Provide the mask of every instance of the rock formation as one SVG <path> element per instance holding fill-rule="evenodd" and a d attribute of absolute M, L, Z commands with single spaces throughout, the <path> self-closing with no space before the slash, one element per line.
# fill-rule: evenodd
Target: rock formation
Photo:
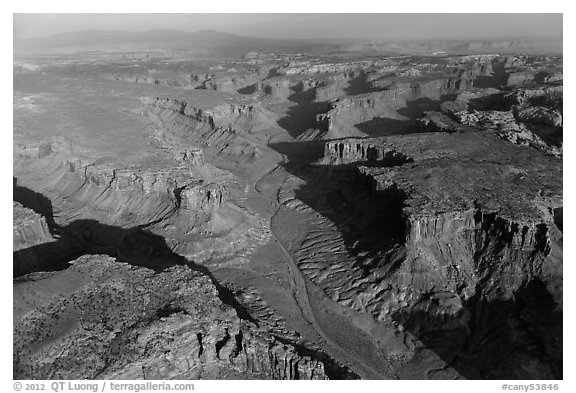
<path fill-rule="evenodd" d="M 174 266 L 159 274 L 144 268 L 135 268 L 103 255 L 92 255 L 78 258 L 63 272 L 39 273 L 19 278 L 15 283 L 15 337 L 14 378 L 21 379 L 242 379 L 327 379 L 323 362 L 302 354 L 292 345 L 272 336 L 252 323 L 239 318 L 233 308 L 219 301 L 217 290 L 206 276 L 184 266 Z M 51 297 L 39 298 L 33 294 L 38 292 L 47 293 Z"/>
<path fill-rule="evenodd" d="M 561 342 L 552 337 L 545 354 L 527 344 L 533 340 L 548 340 L 547 329 L 558 332 L 561 327 L 562 283 L 562 233 L 552 213 L 562 205 L 561 172 L 552 159 L 542 155 L 535 161 L 536 151 L 527 151 L 511 145 L 504 148 L 498 140 L 487 135 L 434 133 L 376 139 L 351 139 L 327 142 L 323 164 L 336 165 L 355 162 L 363 166 L 357 168 L 356 182 L 368 190 L 368 195 L 354 194 L 351 187 L 342 186 L 340 193 L 344 205 L 351 204 L 356 212 L 340 224 L 343 238 L 352 237 L 358 240 L 346 246 L 350 257 L 338 256 L 311 246 L 323 238 L 311 231 L 305 238 L 300 249 L 294 249 L 300 268 L 332 298 L 359 311 L 370 313 L 380 320 L 393 320 L 424 340 L 445 333 L 447 340 L 453 340 L 446 361 L 470 376 L 520 378 L 538 372 L 528 364 L 537 359 L 547 359 L 538 373 L 543 378 L 552 378 L 560 372 Z M 543 296 L 552 305 L 550 321 L 531 319 L 538 306 L 516 304 L 518 296 Z M 492 329 L 508 329 L 508 323 L 513 324 L 511 335 L 496 341 L 486 338 L 479 353 L 474 349 Z M 506 321 L 483 321 L 480 315 L 500 308 L 512 312 Z M 511 352 L 493 364 L 489 353 L 504 345 Z M 367 150 L 384 159 L 368 160 Z M 514 161 L 502 165 L 500 157 L 514 157 Z M 379 233 L 380 239 L 371 239 Z"/>
<path fill-rule="evenodd" d="M 502 54 L 520 43 L 497 41 L 441 41 L 437 46 L 422 42 L 396 42 L 353 46 L 350 52 L 309 53 L 292 48 L 288 53 L 234 47 L 245 56 L 190 60 L 190 54 L 144 53 L 78 55 L 17 59 L 14 76 L 13 212 L 14 378 L 61 379 L 562 379 L 563 239 L 562 139 L 563 97 L 561 56 Z"/>

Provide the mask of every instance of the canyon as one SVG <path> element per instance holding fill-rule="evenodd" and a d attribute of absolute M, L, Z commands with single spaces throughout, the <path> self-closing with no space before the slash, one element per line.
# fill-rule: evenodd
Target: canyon
<path fill-rule="evenodd" d="M 411 43 L 388 55 L 384 43 L 378 55 L 332 47 L 325 51 L 272 51 L 264 39 L 242 54 L 208 58 L 155 51 L 68 52 L 39 56 L 24 53 L 14 60 L 13 189 L 13 373 L 15 379 L 563 379 L 563 115 L 562 56 L 488 44 L 437 44 Z"/>

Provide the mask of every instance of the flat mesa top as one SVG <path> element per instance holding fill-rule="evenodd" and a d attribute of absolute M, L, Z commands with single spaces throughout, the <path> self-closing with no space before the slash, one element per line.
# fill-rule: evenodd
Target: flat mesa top
<path fill-rule="evenodd" d="M 532 148 L 504 142 L 493 135 L 481 132 L 470 133 L 445 133 L 415 134 L 362 140 L 366 143 L 403 154 L 413 161 L 392 167 L 362 167 L 361 171 L 372 175 L 382 190 L 390 187 L 400 189 L 406 195 L 405 210 L 416 215 L 434 215 L 446 212 L 467 210 L 479 206 L 484 212 L 495 212 L 505 218 L 533 223 L 552 216 L 549 210 L 562 206 L 562 167 L 557 159 Z"/>
<path fill-rule="evenodd" d="M 146 112 L 148 105 L 158 97 L 168 97 L 182 101 L 200 109 L 209 109 L 226 104 L 245 104 L 254 102 L 242 95 L 210 90 L 193 90 L 172 88 L 168 86 L 123 82 L 101 79 L 62 76 L 48 69 L 45 74 L 37 73 L 14 75 L 14 135 L 25 135 L 33 139 L 40 140 L 64 136 L 82 148 L 89 149 L 99 155 L 124 161 L 139 162 L 154 150 L 151 143 L 156 125 L 151 122 Z"/>

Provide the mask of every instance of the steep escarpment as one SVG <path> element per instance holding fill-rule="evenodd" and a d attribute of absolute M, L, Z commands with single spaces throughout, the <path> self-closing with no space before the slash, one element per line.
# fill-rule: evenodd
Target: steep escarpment
<path fill-rule="evenodd" d="M 226 155 L 250 161 L 258 158 L 260 151 L 257 142 L 257 137 L 251 137 L 250 133 L 256 133 L 260 128 L 270 124 L 270 118 L 261 107 L 250 105 L 226 105 L 216 107 L 208 111 L 192 107 L 184 102 L 176 100 L 159 98 L 149 106 L 149 111 L 153 119 L 159 123 L 168 135 L 175 137 L 189 144 L 206 148 L 215 154 Z"/>
<path fill-rule="evenodd" d="M 442 97 L 457 92 L 458 88 L 454 80 L 447 80 L 440 79 L 411 83 L 394 83 L 386 90 L 336 99 L 331 102 L 331 108 L 328 112 L 318 115 L 318 123 L 326 129 L 321 138 L 326 139 L 333 139 L 358 136 L 375 136 L 388 135 L 405 132 L 415 119 L 421 116 L 424 111 L 438 108 Z"/>
<path fill-rule="evenodd" d="M 195 178 L 189 167 L 185 166 L 171 168 L 164 170 L 144 169 L 140 167 L 120 167 L 111 163 L 101 163 L 86 154 L 76 153 L 71 146 L 62 141 L 43 142 L 39 150 L 50 150 L 50 154 L 37 159 L 28 157 L 30 148 L 25 145 L 17 146 L 15 153 L 15 174 L 29 182 L 37 180 L 35 187 L 48 193 L 61 195 L 63 205 L 72 205 L 64 202 L 76 199 L 81 205 L 76 208 L 92 210 L 94 215 L 84 214 L 83 218 L 98 218 L 102 210 L 108 212 L 103 218 L 105 224 L 118 225 L 144 226 L 172 215 L 181 206 L 195 208 L 209 203 L 216 209 L 222 204 L 222 190 L 218 190 L 219 186 L 209 186 L 200 178 Z M 65 215 L 72 217 L 78 215 L 73 206 Z M 200 194 L 206 194 L 203 199 L 187 198 Z M 182 160 L 186 160 L 188 156 L 184 156 Z"/>
<path fill-rule="evenodd" d="M 15 378 L 67 378 L 74 379 L 97 378 L 170 378 L 185 379 L 208 378 L 302 379 L 353 378 L 357 377 L 316 348 L 309 348 L 298 342 L 298 334 L 286 331 L 279 323 L 268 324 L 270 312 L 265 313 L 256 321 L 236 299 L 236 295 L 207 275 L 207 270 L 174 253 L 164 238 L 138 227 L 125 228 L 103 224 L 94 220 L 75 220 L 65 225 L 44 219 L 37 213 L 22 210 L 18 203 L 15 225 L 21 233 L 35 233 L 35 242 L 28 241 L 23 250 L 15 250 L 15 319 Z M 14 195 L 39 210 L 45 205 L 52 210 L 52 202 L 42 195 L 19 186 Z M 88 255 L 75 260 L 74 253 L 87 253 L 105 253 L 110 256 Z M 37 228 L 48 231 L 38 243 Z M 34 264 L 31 255 L 37 255 L 40 263 Z M 57 240 L 49 237 L 51 231 L 57 232 Z M 33 218 L 33 229 L 25 218 Z M 166 231 L 169 219 L 161 223 Z M 19 270 L 16 262 L 26 262 Z"/>
<path fill-rule="evenodd" d="M 205 88 L 205 85 L 214 78 L 214 75 L 208 74 L 192 74 L 167 77 L 160 75 L 155 75 L 148 72 L 144 72 L 139 74 L 123 74 L 105 75 L 106 78 L 116 81 L 134 83 L 139 83 L 161 85 L 194 89 L 201 88 Z"/>
<path fill-rule="evenodd" d="M 70 257 L 71 253 L 65 253 L 64 247 L 50 255 L 46 255 L 46 252 L 56 241 L 45 217 L 31 209 L 24 206 L 21 203 L 13 201 L 13 275 L 18 276 L 37 269 L 41 270 L 46 267 L 46 258 L 58 258 L 60 253 Z"/>
<path fill-rule="evenodd" d="M 38 60 L 42 72 L 17 70 L 15 75 L 14 218 L 14 375 L 19 378 L 339 379 L 344 378 L 455 379 L 537 379 L 562 378 L 563 212 L 561 151 L 563 118 L 562 69 L 559 59 L 545 56 L 449 55 L 426 45 L 414 44 L 427 55 L 379 56 L 372 45 L 370 58 L 353 52 L 316 55 L 247 53 L 242 59 L 206 60 L 116 54 Z"/>
<path fill-rule="evenodd" d="M 54 240 L 51 233 L 45 218 L 31 209 L 24 207 L 21 203 L 13 202 L 13 251 L 15 251 L 42 243 L 49 242 Z"/>
<path fill-rule="evenodd" d="M 66 232 L 73 237 L 86 237 L 81 243 L 103 243 L 96 240 L 106 234 L 105 226 L 129 229 L 146 228 L 165 237 L 170 247 L 185 255 L 192 256 L 199 261 L 209 258 L 215 261 L 227 258 L 249 245 L 247 230 L 254 227 L 259 228 L 258 220 L 227 202 L 229 192 L 227 183 L 232 184 L 232 176 L 205 164 L 197 151 L 190 151 L 169 164 L 158 162 L 155 166 L 127 165 L 120 162 L 107 162 L 95 159 L 87 153 L 82 153 L 63 141 L 42 142 L 39 147 L 31 147 L 27 142 L 15 148 L 14 174 L 22 186 L 39 193 L 50 201 L 51 206 L 47 216 L 53 218 L 57 227 L 64 228 L 85 223 L 83 231 L 70 229 Z M 126 240 L 124 236 L 117 236 L 114 243 Z M 39 159 L 37 152 L 44 152 Z M 216 254 L 208 251 L 217 250 Z"/>
<path fill-rule="evenodd" d="M 562 328 L 562 234 L 553 213 L 562 206 L 561 167 L 555 158 L 507 144 L 487 135 L 434 133 L 373 139 L 331 141 L 327 143 L 324 163 L 340 165 L 342 161 L 370 166 L 349 167 L 357 181 L 353 186 L 347 178 L 308 204 L 327 218 L 310 218 L 302 240 L 292 249 L 302 270 L 333 299 L 356 310 L 372 314 L 378 320 L 395 324 L 400 331 L 409 331 L 431 348 L 451 367 L 466 378 L 524 378 L 535 373 L 542 378 L 558 378 L 561 374 L 562 344 L 560 339 Z M 368 148 L 380 157 L 408 157 L 401 160 L 368 160 Z M 536 297 L 543 299 L 540 303 L 531 304 L 525 300 Z M 551 314 L 546 320 L 536 317 L 539 312 Z M 504 336 L 497 339 L 490 335 L 498 331 Z M 555 332 L 555 338 L 549 338 L 547 330 Z M 340 233 L 328 229 L 330 225 L 337 227 Z M 539 371 L 530 365 L 539 361 Z M 544 347 L 537 345 L 542 340 L 548 342 Z M 338 210 L 331 208 L 337 202 Z"/>
<path fill-rule="evenodd" d="M 343 64 L 335 65 L 334 71 L 326 64 L 329 73 L 323 76 L 320 70 L 325 69 L 304 61 L 295 75 L 307 75 L 314 74 L 314 78 L 305 80 L 303 84 L 305 90 L 311 80 L 317 80 L 307 102 L 303 103 L 302 116 L 304 116 L 304 108 L 311 108 L 313 103 L 320 110 L 323 103 L 326 110 L 316 113 L 316 120 L 297 130 L 299 140 L 330 139 L 348 137 L 392 135 L 410 132 L 416 126 L 415 121 L 425 113 L 440 109 L 440 105 L 458 93 L 465 92 L 480 79 L 490 80 L 484 84 L 490 85 L 492 79 L 499 79 L 499 73 L 493 69 L 493 64 L 501 64 L 497 56 L 467 56 L 444 59 L 434 59 L 429 62 L 420 62 L 408 57 L 392 61 L 380 61 L 368 62 L 361 67 Z M 448 131 L 457 128 L 452 125 L 447 126 L 448 118 L 441 121 L 435 119 L 422 127 L 429 131 Z M 289 79 L 277 79 L 274 84 L 283 84 L 284 95 L 290 100 L 298 101 L 296 94 L 289 96 Z M 468 97 L 467 102 L 474 98 Z"/>
<path fill-rule="evenodd" d="M 202 86 L 203 88 L 213 90 L 228 92 L 235 92 L 244 89 L 257 83 L 261 80 L 262 76 L 257 73 L 249 73 L 247 74 L 239 74 L 222 76 L 218 77 L 214 77 L 209 80 L 205 81 Z"/>
<path fill-rule="evenodd" d="M 206 276 L 185 266 L 176 266 L 157 274 L 145 268 L 135 268 L 103 255 L 89 255 L 76 259 L 66 271 L 51 273 L 38 273 L 15 280 L 14 327 L 14 378 L 21 379 L 251 379 L 327 379 L 327 374 L 322 361 L 300 353 L 294 345 L 239 317 L 233 309 L 218 299 L 216 289 Z"/>
<path fill-rule="evenodd" d="M 387 148 L 378 143 L 370 143 L 374 140 L 367 138 L 343 138 L 345 139 L 329 141 L 325 143 L 324 155 L 322 160 L 319 163 L 323 165 L 337 165 L 356 164 L 386 166 L 393 166 L 413 160 L 393 150 Z"/>
<path fill-rule="evenodd" d="M 250 62 L 241 62 L 237 64 L 220 64 L 216 66 L 208 66 L 199 64 L 195 67 L 177 62 L 173 64 L 157 62 L 155 59 L 147 62 L 124 65 L 124 72 L 109 73 L 107 72 L 103 75 L 105 79 L 123 82 L 160 85 L 188 89 L 212 90 L 232 93 L 252 85 L 265 78 L 271 66 L 250 66 Z M 230 67 L 226 70 L 225 65 L 237 67 Z M 96 72 L 101 71 L 96 68 Z"/>
<path fill-rule="evenodd" d="M 264 128 L 269 127 L 273 124 L 274 119 L 274 115 L 263 107 L 260 103 L 242 105 L 236 104 L 216 106 L 209 110 L 210 116 L 212 116 L 214 123 L 216 127 L 233 128 L 247 133 L 256 134 Z"/>

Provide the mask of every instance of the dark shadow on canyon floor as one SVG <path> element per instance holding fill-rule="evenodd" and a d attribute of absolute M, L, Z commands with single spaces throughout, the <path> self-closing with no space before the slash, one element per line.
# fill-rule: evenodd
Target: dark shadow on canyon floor
<path fill-rule="evenodd" d="M 17 186 L 15 181 L 15 200 L 28 202 L 26 206 L 43 215 L 47 220 L 51 233 L 57 234 L 55 241 L 40 244 L 13 252 L 13 274 L 15 278 L 34 272 L 59 271 L 69 267 L 69 262 L 85 254 L 105 254 L 115 258 L 120 262 L 124 262 L 136 266 L 145 267 L 158 272 L 175 265 L 186 265 L 192 269 L 208 276 L 216 287 L 218 295 L 222 302 L 233 307 L 240 318 L 250 321 L 258 325 L 257 321 L 253 318 L 245 308 L 239 304 L 231 290 L 221 284 L 205 266 L 197 264 L 173 252 L 166 242 L 164 238 L 140 227 L 124 228 L 102 224 L 94 220 L 76 220 L 65 226 L 60 226 L 54 223 L 50 200 L 42 194 L 23 187 Z"/>
<path fill-rule="evenodd" d="M 43 216 L 44 216 L 51 231 L 55 230 L 57 227 L 53 218 L 54 213 L 51 201 L 43 195 L 27 188 L 18 185 L 18 179 L 13 176 L 13 200 L 19 203 L 26 208 L 30 209 Z M 54 235 L 56 233 L 50 232 Z"/>
<path fill-rule="evenodd" d="M 397 110 L 398 113 L 403 116 L 408 118 L 409 120 L 414 121 L 419 118 L 423 116 L 425 111 L 435 111 L 439 110 L 442 102 L 447 101 L 452 99 L 454 97 L 451 95 L 443 95 L 439 100 L 435 100 L 425 97 L 407 101 L 406 106 Z"/>
<path fill-rule="evenodd" d="M 433 100 L 429 98 L 420 98 L 406 102 L 406 106 L 397 110 L 398 114 L 406 118 L 403 120 L 380 116 L 376 116 L 367 121 L 356 124 L 354 126 L 369 137 L 379 137 L 383 136 L 407 134 L 421 132 L 417 125 L 416 120 L 424 116 L 426 111 L 439 111 L 442 103 L 448 101 L 454 100 L 455 94 L 447 94 L 441 96 L 439 100 Z"/>
<path fill-rule="evenodd" d="M 366 180 L 356 175 L 355 167 L 361 166 L 394 166 L 402 164 L 394 159 L 378 162 L 369 161 L 344 165 L 320 165 L 316 163 L 323 155 L 325 141 L 309 141 L 293 143 L 286 142 L 269 145 L 275 150 L 288 157 L 287 163 L 282 164 L 287 171 L 305 181 L 304 185 L 294 191 L 296 198 L 333 223 L 339 229 L 349 255 L 363 255 L 360 262 L 362 269 L 368 271 L 379 255 L 395 245 L 403 243 L 405 236 L 405 222 L 401 215 L 404 196 L 395 192 L 374 194 L 364 183 Z"/>
<path fill-rule="evenodd" d="M 13 259 L 15 278 L 34 272 L 45 272 L 63 270 L 70 266 L 69 262 L 85 254 L 103 254 L 113 257 L 119 262 L 151 269 L 158 273 L 172 266 L 184 265 L 209 277 L 216 289 L 219 299 L 225 304 L 234 308 L 239 318 L 249 321 L 259 327 L 259 323 L 244 306 L 237 301 L 235 292 L 220 283 L 206 267 L 195 263 L 173 252 L 167 244 L 164 238 L 139 227 L 124 228 L 102 224 L 94 220 L 76 220 L 65 226 L 56 225 L 50 229 L 59 234 L 56 241 L 42 244 L 14 252 Z M 293 345 L 299 355 L 312 357 L 323 362 L 326 374 L 332 379 L 358 379 L 357 375 L 347 367 L 340 365 L 322 351 L 311 349 L 290 340 L 273 335 L 278 341 Z M 24 187 L 20 187 L 18 195 L 33 195 L 36 201 L 41 201 L 45 205 L 48 198 Z M 37 204 L 31 203 L 29 208 L 38 209 Z M 175 311 L 173 310 L 159 310 L 160 313 Z M 47 217 L 48 221 L 53 222 L 53 217 Z M 43 210 L 46 214 L 52 210 Z"/>
<path fill-rule="evenodd" d="M 467 379 L 534 379 L 563 379 L 562 340 L 562 311 L 556 311 L 556 304 L 543 282 L 538 279 L 532 279 L 516 292 L 512 299 L 504 301 L 491 301 L 479 300 L 477 296 L 470 299 L 456 315 L 446 316 L 439 315 L 430 310 L 420 310 L 409 313 L 396 313 L 392 318 L 420 340 L 426 348 L 433 351 L 450 367 Z"/>
<path fill-rule="evenodd" d="M 507 111 L 511 110 L 514 103 L 513 101 L 506 98 L 505 93 L 497 93 L 477 98 L 473 98 L 468 101 L 468 110 L 488 111 L 492 110 L 503 111 Z"/>
<path fill-rule="evenodd" d="M 291 87 L 293 93 L 288 98 L 288 100 L 297 104 L 290 107 L 285 117 L 278 120 L 277 124 L 288 132 L 294 139 L 305 131 L 309 129 L 318 127 L 317 115 L 327 112 L 331 107 L 329 102 L 322 101 L 316 102 L 316 88 L 304 90 L 303 82 Z"/>
<path fill-rule="evenodd" d="M 270 69 L 265 79 L 271 79 L 275 77 L 281 76 L 284 74 L 280 73 L 279 74 L 280 67 L 274 67 Z"/>
<path fill-rule="evenodd" d="M 398 135 L 408 133 L 410 133 L 411 128 L 414 126 L 414 122 L 407 120 L 400 120 L 383 117 L 375 117 L 367 121 L 361 123 L 355 124 L 355 127 L 365 134 L 370 137 L 377 137 L 391 135 Z"/>
<path fill-rule="evenodd" d="M 344 92 L 348 95 L 352 96 L 384 90 L 384 88 L 375 87 L 368 79 L 369 74 L 362 70 L 354 74 L 353 78 L 348 81 L 349 86 L 344 89 Z"/>
<path fill-rule="evenodd" d="M 478 76 L 474 79 L 473 83 L 473 87 L 478 88 L 494 88 L 498 89 L 502 88 L 506 86 L 508 81 L 509 75 L 505 67 L 505 62 L 498 60 L 492 62 L 492 74 L 488 76 Z"/>
<path fill-rule="evenodd" d="M 474 298 L 464 305 L 462 313 L 450 318 L 443 318 L 429 310 L 418 311 L 408 314 L 395 314 L 393 319 L 410 332 L 465 379 L 530 379 L 535 377 L 554 379 L 562 378 L 562 311 L 555 311 L 555 301 L 540 280 L 534 279 L 526 283 L 509 301 L 488 302 Z M 411 165 L 407 162 L 368 162 L 338 166 L 316 164 L 323 155 L 325 141 L 293 142 L 277 143 L 269 146 L 288 157 L 284 167 L 289 173 L 304 180 L 304 184 L 294 191 L 295 197 L 335 225 L 342 236 L 348 256 L 355 259 L 354 265 L 362 269 L 367 276 L 384 263 L 397 263 L 396 259 L 386 257 L 389 252 L 401 257 L 407 230 L 402 211 L 404 196 L 396 193 L 373 193 L 354 169 L 359 165 L 380 166 Z M 561 217 L 560 210 L 556 216 Z"/>
<path fill-rule="evenodd" d="M 252 84 L 250 85 L 239 89 L 236 91 L 240 94 L 247 95 L 251 95 L 257 92 L 258 88 L 257 89 L 257 84 Z"/>

